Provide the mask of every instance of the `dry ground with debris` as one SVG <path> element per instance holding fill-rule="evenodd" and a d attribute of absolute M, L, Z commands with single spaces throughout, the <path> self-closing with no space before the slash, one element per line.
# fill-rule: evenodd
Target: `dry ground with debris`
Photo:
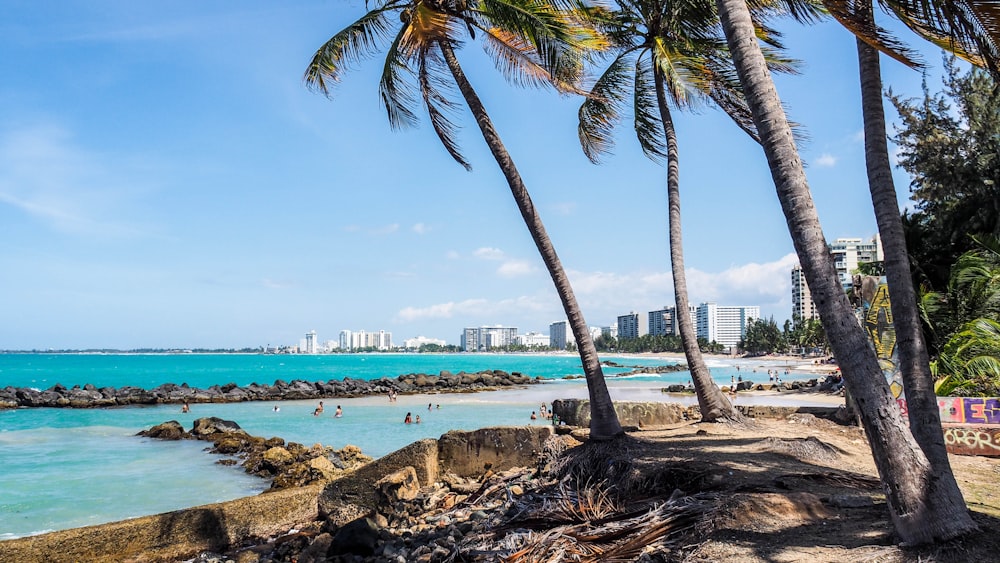
<path fill-rule="evenodd" d="M 634 433 L 630 449 L 639 471 L 656 475 L 685 491 L 712 490 L 719 495 L 710 529 L 693 544 L 677 548 L 669 559 L 696 562 L 784 563 L 789 562 L 980 562 L 1000 560 L 1000 458 L 951 456 L 951 462 L 966 500 L 983 532 L 959 541 L 922 549 L 905 549 L 895 546 L 887 510 L 867 443 L 861 428 L 843 426 L 807 415 L 793 415 L 786 420 L 758 420 L 736 425 L 698 423 Z"/>

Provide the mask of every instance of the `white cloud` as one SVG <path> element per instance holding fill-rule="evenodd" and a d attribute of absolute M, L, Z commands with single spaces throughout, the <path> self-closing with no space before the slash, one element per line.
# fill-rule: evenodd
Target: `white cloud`
<path fill-rule="evenodd" d="M 837 161 L 836 157 L 828 153 L 824 153 L 815 160 L 815 165 L 822 167 L 832 167 L 836 165 Z"/>
<path fill-rule="evenodd" d="M 478 258 L 488 260 L 499 260 L 503 259 L 505 255 L 503 251 L 499 249 L 490 247 L 483 247 L 474 251 L 473 255 Z"/>
<path fill-rule="evenodd" d="M 422 223 L 417 223 L 412 226 L 412 231 L 417 234 L 421 235 L 425 234 L 430 231 L 430 227 Z"/>
<path fill-rule="evenodd" d="M 518 277 L 528 275 L 536 271 L 536 269 L 531 262 L 523 260 L 510 260 L 504 263 L 497 269 L 497 274 L 504 277 Z"/>
<path fill-rule="evenodd" d="M 471 325 L 477 325 L 498 318 L 509 318 L 523 315 L 527 313 L 540 313 L 551 314 L 552 308 L 559 304 L 544 296 L 521 296 L 492 302 L 482 298 L 436 304 L 424 307 L 406 307 L 398 312 L 395 318 L 396 322 L 410 322 L 436 319 L 462 317 L 466 318 Z"/>
<path fill-rule="evenodd" d="M 450 260 L 456 260 L 460 258 L 460 254 L 456 251 L 453 250 L 449 250 L 446 254 L 446 258 Z"/>
<path fill-rule="evenodd" d="M 450 302 L 432 305 L 420 308 L 411 306 L 401 309 L 396 316 L 397 319 L 405 322 L 409 322 L 426 319 L 445 318 L 451 318 L 459 314 L 474 314 L 486 308 L 488 301 L 484 299 L 471 299 L 460 302 Z"/>

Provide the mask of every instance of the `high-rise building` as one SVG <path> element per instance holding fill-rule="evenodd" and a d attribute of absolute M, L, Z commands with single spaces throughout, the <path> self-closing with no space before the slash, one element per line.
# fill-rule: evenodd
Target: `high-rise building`
<path fill-rule="evenodd" d="M 566 320 L 562 320 L 550 324 L 549 331 L 550 346 L 554 349 L 559 350 L 565 350 L 570 342 L 576 342 Z"/>
<path fill-rule="evenodd" d="M 858 238 L 839 238 L 828 244 L 841 284 L 846 291 L 853 287 L 853 275 L 858 269 L 859 263 L 882 262 L 884 258 L 880 237 L 877 233 L 868 241 Z"/>
<path fill-rule="evenodd" d="M 423 345 L 428 344 L 432 344 L 440 346 L 446 346 L 447 344 L 445 340 L 435 339 L 422 336 L 419 336 L 404 340 L 404 347 L 408 349 L 418 349 Z"/>
<path fill-rule="evenodd" d="M 339 338 L 339 348 L 346 351 L 351 351 L 368 349 L 383 350 L 388 350 L 392 348 L 391 332 L 380 330 L 376 332 L 370 332 L 363 330 L 356 331 L 346 330 L 341 330 Z"/>
<path fill-rule="evenodd" d="M 503 348 L 514 344 L 517 336 L 517 327 L 505 327 L 500 325 L 472 328 L 464 328 L 461 338 L 461 346 L 464 351 L 484 351 Z"/>
<path fill-rule="evenodd" d="M 647 334 L 646 318 L 641 317 L 637 312 L 633 311 L 628 314 L 617 316 L 618 332 L 618 338 L 623 339 L 631 339 L 638 338 L 643 335 Z"/>
<path fill-rule="evenodd" d="M 317 353 L 317 334 L 315 330 L 313 330 L 305 334 L 305 340 L 304 353 L 309 354 L 313 354 Z"/>
<path fill-rule="evenodd" d="M 707 302 L 697 306 L 696 317 L 697 337 L 720 344 L 728 348 L 735 348 L 745 335 L 747 326 L 751 320 L 760 318 L 760 306 L 720 306 L 715 303 Z"/>
<path fill-rule="evenodd" d="M 654 336 L 679 335 L 679 325 L 675 306 L 665 306 L 664 308 L 656 311 L 650 311 L 648 314 L 648 320 L 649 334 Z M 697 308 L 693 306 L 689 306 L 689 317 L 694 325 L 697 321 L 696 313 Z"/>
<path fill-rule="evenodd" d="M 528 332 L 527 334 L 516 336 L 516 343 L 529 348 L 549 348 L 550 344 L 550 337 L 546 335 L 536 332 Z"/>
<path fill-rule="evenodd" d="M 818 311 L 817 311 L 803 273 L 801 266 L 797 265 L 792 269 L 791 276 L 792 298 L 792 319 L 806 320 L 811 319 L 818 319 Z"/>

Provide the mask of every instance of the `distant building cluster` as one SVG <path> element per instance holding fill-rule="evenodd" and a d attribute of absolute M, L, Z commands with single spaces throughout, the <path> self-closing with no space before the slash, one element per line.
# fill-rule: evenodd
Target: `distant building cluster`
<path fill-rule="evenodd" d="M 577 341 L 567 320 L 550 323 L 548 336 L 534 331 L 519 335 L 517 327 L 498 325 L 464 328 L 460 337 L 460 349 L 469 352 L 483 352 L 516 348 L 544 350 L 548 349 L 565 350 Z M 745 336 L 750 322 L 761 318 L 760 306 L 735 306 L 704 302 L 685 311 L 696 329 L 696 337 L 734 350 Z M 636 339 L 646 335 L 657 336 L 679 336 L 678 311 L 671 305 L 643 314 L 633 311 L 617 316 L 617 322 L 609 326 L 588 328 L 591 338 L 595 340 L 601 336 L 620 339 Z M 298 348 L 285 346 L 274 351 L 311 354 L 339 351 L 382 351 L 395 350 L 389 331 L 342 330 L 337 341 L 321 343 L 314 330 L 306 333 Z M 870 239 L 854 238 L 839 238 L 828 245 L 842 286 L 846 292 L 853 288 L 853 278 L 862 263 L 883 262 L 884 256 L 880 238 L 877 234 Z M 818 314 L 801 268 L 798 264 L 791 272 L 792 319 L 817 319 Z M 405 340 L 401 349 L 418 350 L 426 345 L 447 347 L 447 341 L 420 336 Z"/>

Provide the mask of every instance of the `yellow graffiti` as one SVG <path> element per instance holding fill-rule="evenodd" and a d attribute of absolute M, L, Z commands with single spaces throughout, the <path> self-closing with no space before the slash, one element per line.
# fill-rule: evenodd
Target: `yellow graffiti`
<path fill-rule="evenodd" d="M 892 393 L 895 399 L 903 398 L 903 388 L 896 362 L 896 336 L 894 328 L 888 287 L 884 282 L 878 284 L 868 306 L 864 314 L 863 325 L 874 347 L 880 366 Z"/>

